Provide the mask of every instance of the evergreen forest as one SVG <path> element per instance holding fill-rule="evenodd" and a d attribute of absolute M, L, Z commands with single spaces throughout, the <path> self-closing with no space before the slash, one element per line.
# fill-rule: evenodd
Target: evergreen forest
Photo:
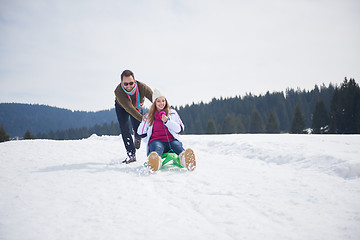
<path fill-rule="evenodd" d="M 185 132 L 188 134 L 210 134 L 249 133 L 311 133 L 356 134 L 360 133 L 360 90 L 359 86 L 354 79 L 348 80 L 346 77 L 339 87 L 331 84 L 319 86 L 315 85 L 314 89 L 308 91 L 297 89 L 288 89 L 284 92 L 275 92 L 271 93 L 267 92 L 265 95 L 255 96 L 251 94 L 241 97 L 214 99 L 208 104 L 203 103 L 188 105 L 177 109 L 185 125 Z"/>
<path fill-rule="evenodd" d="M 11 103 L 0 103 L 0 124 L 3 124 L 6 131 L 12 138 L 19 137 L 21 138 L 28 130 L 33 134 L 42 133 L 48 133 L 51 131 L 64 130 L 72 128 L 84 128 L 82 127 L 91 128 L 97 124 L 101 125 L 105 123 L 111 123 L 111 121 L 116 121 L 116 117 L 114 109 L 100 111 L 96 112 L 76 111 L 43 105 L 33 104 Z"/>
<path fill-rule="evenodd" d="M 248 133 L 290 133 L 297 134 L 304 133 L 323 134 L 327 133 L 338 134 L 360 134 L 360 87 L 354 80 L 345 78 L 340 86 L 328 85 L 315 86 L 311 91 L 288 89 L 284 92 L 275 92 L 257 96 L 250 93 L 242 97 L 238 96 L 226 98 L 214 99 L 208 103 L 201 102 L 179 107 L 175 107 L 184 122 L 185 128 L 184 134 L 225 134 Z M 102 135 L 119 135 L 120 131 L 114 109 L 97 112 L 77 112 L 40 105 L 12 104 L 0 104 L 1 139 L 8 139 L 14 132 L 25 139 L 41 138 L 52 139 L 77 139 L 86 138 L 93 134 Z"/>

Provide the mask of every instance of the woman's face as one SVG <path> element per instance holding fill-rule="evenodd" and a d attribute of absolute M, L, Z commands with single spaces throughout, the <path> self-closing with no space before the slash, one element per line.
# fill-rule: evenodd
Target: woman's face
<path fill-rule="evenodd" d="M 164 97 L 158 97 L 155 102 L 156 106 L 156 110 L 159 111 L 163 110 L 165 108 L 166 104 L 166 98 Z"/>

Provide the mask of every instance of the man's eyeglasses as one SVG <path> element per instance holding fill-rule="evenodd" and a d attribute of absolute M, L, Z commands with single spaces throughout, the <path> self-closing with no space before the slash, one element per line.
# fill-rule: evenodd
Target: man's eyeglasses
<path fill-rule="evenodd" d="M 134 82 L 131 82 L 127 83 L 129 82 L 124 82 L 123 85 L 126 86 L 130 85 L 130 86 L 134 85 Z"/>

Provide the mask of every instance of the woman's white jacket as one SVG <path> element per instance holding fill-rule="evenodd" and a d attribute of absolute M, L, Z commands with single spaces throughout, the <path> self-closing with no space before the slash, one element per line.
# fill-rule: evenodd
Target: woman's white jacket
<path fill-rule="evenodd" d="M 180 134 L 184 129 L 184 125 L 179 116 L 176 110 L 170 108 L 170 112 L 168 117 L 168 121 L 164 124 L 168 129 L 174 138 L 180 141 Z M 149 121 L 147 118 L 143 118 L 143 119 L 138 128 L 137 133 L 141 136 L 143 140 L 146 144 L 147 147 L 152 134 L 153 126 L 149 126 Z"/>

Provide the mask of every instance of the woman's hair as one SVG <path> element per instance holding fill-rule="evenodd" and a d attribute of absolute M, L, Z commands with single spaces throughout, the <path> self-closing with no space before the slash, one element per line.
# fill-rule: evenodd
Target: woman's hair
<path fill-rule="evenodd" d="M 149 125 L 152 126 L 154 122 L 154 116 L 156 109 L 156 99 L 151 106 L 149 112 L 147 113 L 147 117 L 149 121 Z M 166 101 L 166 104 L 163 110 L 165 111 L 165 115 L 168 116 L 169 116 L 170 108 L 170 106 L 166 98 L 165 97 Z"/>

